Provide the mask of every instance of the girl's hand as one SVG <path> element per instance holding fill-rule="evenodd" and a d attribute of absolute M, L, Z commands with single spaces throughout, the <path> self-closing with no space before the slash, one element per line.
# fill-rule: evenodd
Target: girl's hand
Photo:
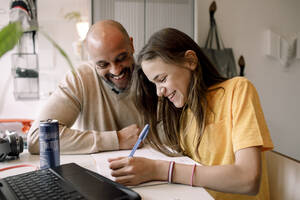
<path fill-rule="evenodd" d="M 121 184 L 126 185 L 137 185 L 141 183 L 153 180 L 155 180 L 156 168 L 156 161 L 154 160 L 149 159 L 141 157 L 117 157 L 119 158 L 107 159 L 110 163 L 109 167 L 112 170 L 111 175 L 116 178 L 115 181 Z"/>

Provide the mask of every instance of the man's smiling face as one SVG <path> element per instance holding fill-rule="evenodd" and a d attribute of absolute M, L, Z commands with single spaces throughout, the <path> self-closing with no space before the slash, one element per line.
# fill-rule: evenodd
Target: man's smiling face
<path fill-rule="evenodd" d="M 134 51 L 132 38 L 127 37 L 119 30 L 112 26 L 106 25 L 98 34 L 98 35 L 88 38 L 88 48 L 91 58 L 95 64 L 97 73 L 107 82 L 114 87 L 119 91 L 122 91 L 128 88 L 132 76 L 132 72 L 134 67 L 134 60 L 133 55 Z"/>

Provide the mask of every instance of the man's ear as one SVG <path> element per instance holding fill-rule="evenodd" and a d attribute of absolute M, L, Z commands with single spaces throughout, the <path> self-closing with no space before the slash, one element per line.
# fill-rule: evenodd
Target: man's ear
<path fill-rule="evenodd" d="M 185 53 L 185 58 L 188 65 L 187 65 L 191 70 L 195 70 L 197 66 L 198 62 L 198 58 L 196 54 L 193 50 L 187 50 Z"/>
<path fill-rule="evenodd" d="M 132 50 L 132 54 L 134 54 L 135 50 L 134 51 L 133 38 L 132 37 L 128 38 L 130 39 L 130 43 Z"/>

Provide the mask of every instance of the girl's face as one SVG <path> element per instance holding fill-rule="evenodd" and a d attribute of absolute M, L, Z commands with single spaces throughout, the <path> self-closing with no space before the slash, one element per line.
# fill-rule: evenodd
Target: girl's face
<path fill-rule="evenodd" d="M 187 100 L 188 94 L 188 89 L 191 78 L 191 74 L 195 66 L 191 66 L 191 64 L 187 63 L 182 64 L 182 66 L 178 66 L 173 64 L 169 64 L 163 61 L 161 58 L 157 57 L 156 59 L 144 61 L 141 63 L 143 72 L 144 72 L 148 79 L 156 85 L 157 95 L 159 96 L 163 96 L 167 98 L 178 108 L 183 107 Z"/>

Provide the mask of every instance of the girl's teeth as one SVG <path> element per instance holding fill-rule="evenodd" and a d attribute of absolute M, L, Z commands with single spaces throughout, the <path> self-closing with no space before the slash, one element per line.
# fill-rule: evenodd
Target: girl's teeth
<path fill-rule="evenodd" d="M 169 98 L 170 100 L 173 96 L 174 98 L 175 92 L 175 90 L 170 96 L 169 94 Z"/>

